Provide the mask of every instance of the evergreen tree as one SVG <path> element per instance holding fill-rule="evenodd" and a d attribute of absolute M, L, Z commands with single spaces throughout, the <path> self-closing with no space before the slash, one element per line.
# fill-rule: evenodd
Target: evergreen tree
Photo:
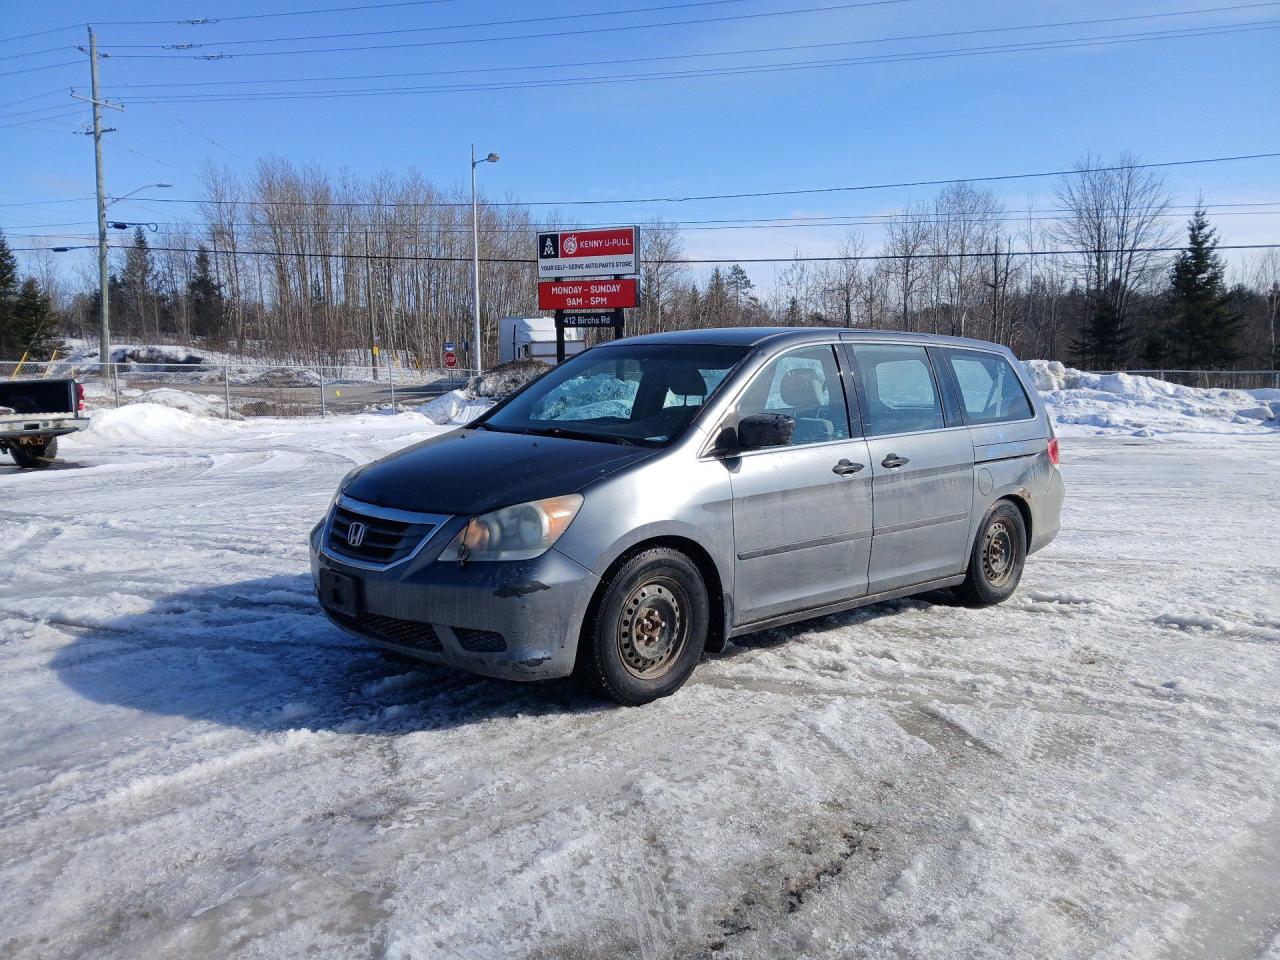
<path fill-rule="evenodd" d="M 743 313 L 744 299 L 752 288 L 753 284 L 746 272 L 739 264 L 733 264 L 728 271 L 725 282 L 732 296 L 735 314 L 734 321 L 741 325 Z"/>
<path fill-rule="evenodd" d="M 124 266 L 117 285 L 109 288 L 109 304 L 113 318 L 119 317 L 121 322 L 121 333 L 130 332 L 136 335 L 145 335 L 145 323 L 155 312 L 157 294 L 151 253 L 143 227 L 137 227 L 131 244 L 126 250 Z"/>
<path fill-rule="evenodd" d="M 713 269 L 704 298 L 704 308 L 707 319 L 707 324 L 714 327 L 723 326 L 728 322 L 731 311 L 730 293 L 723 273 L 718 266 Z"/>
<path fill-rule="evenodd" d="M 188 285 L 188 295 L 191 303 L 193 332 L 198 336 L 217 337 L 224 334 L 225 315 L 222 285 L 212 276 L 209 253 L 205 245 L 199 245 L 195 256 L 194 274 Z"/>
<path fill-rule="evenodd" d="M 1240 356 L 1236 343 L 1242 324 L 1242 316 L 1231 309 L 1230 298 L 1225 283 L 1225 265 L 1217 252 L 1218 238 L 1203 209 L 1198 207 L 1188 223 L 1188 243 L 1175 260 L 1170 278 L 1173 313 L 1173 352 L 1188 368 L 1210 368 L 1230 365 Z"/>
<path fill-rule="evenodd" d="M 17 262 L 2 231 L 0 231 L 0 313 L 11 306 L 18 292 Z"/>
<path fill-rule="evenodd" d="M 1117 306 L 1118 298 L 1112 290 L 1109 295 L 1091 292 L 1086 299 L 1085 314 L 1080 331 L 1080 335 L 1073 347 L 1083 366 L 1089 369 L 1116 369 L 1123 364 L 1131 337 L 1125 312 Z"/>
<path fill-rule="evenodd" d="M 23 282 L 12 306 L 8 333 L 16 341 L 0 352 L 18 357 L 28 353 L 30 359 L 49 359 L 61 344 L 51 331 L 53 317 L 49 298 L 34 277 L 28 277 Z"/>

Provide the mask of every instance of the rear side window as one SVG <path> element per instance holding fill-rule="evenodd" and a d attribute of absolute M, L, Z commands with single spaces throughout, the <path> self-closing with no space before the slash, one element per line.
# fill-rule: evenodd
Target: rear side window
<path fill-rule="evenodd" d="M 1000 355 L 965 351 L 947 351 L 946 356 L 958 384 L 966 422 L 973 424 L 986 424 L 1030 419 L 1034 414 L 1022 385 L 1008 361 Z"/>
<path fill-rule="evenodd" d="M 865 414 L 868 435 L 880 435 L 938 429 L 945 427 L 942 406 L 926 350 L 922 347 L 885 345 L 854 346 L 853 353 L 867 400 Z"/>

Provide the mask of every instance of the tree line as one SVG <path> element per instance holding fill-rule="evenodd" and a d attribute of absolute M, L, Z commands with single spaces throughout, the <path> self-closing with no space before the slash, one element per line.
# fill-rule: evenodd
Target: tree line
<path fill-rule="evenodd" d="M 628 313 L 629 333 L 731 325 L 812 325 L 876 327 L 981 338 L 1009 345 L 1022 356 L 1052 358 L 1085 368 L 1277 368 L 1275 334 L 1280 305 L 1280 257 L 1275 249 L 1257 253 L 1229 276 L 1209 214 L 1199 207 L 1180 226 L 1164 179 L 1129 155 L 1112 164 L 1087 155 L 1056 186 L 1054 207 L 1017 217 L 990 191 L 961 181 L 886 217 L 883 243 L 874 250 L 852 229 L 839 246 L 839 259 L 819 262 L 798 257 L 763 274 L 758 265 L 715 266 L 708 275 L 687 262 L 681 225 L 656 218 L 640 225 L 640 304 Z M 139 228 L 113 263 L 109 299 L 116 338 L 133 341 L 199 343 L 256 358 L 330 364 L 372 354 L 422 366 L 438 366 L 444 340 L 467 341 L 472 320 L 470 195 L 438 187 L 416 173 L 361 179 L 268 157 L 246 176 L 209 168 L 204 201 L 190 222 L 165 225 L 152 234 Z M 481 301 L 488 357 L 495 356 L 498 316 L 537 314 L 534 265 L 528 263 L 537 230 L 580 226 L 508 200 L 480 205 Z M 81 290 L 43 289 L 53 297 L 57 331 L 91 337 L 96 323 L 96 283 L 86 276 Z M 23 344 L 11 339 L 0 343 L 10 354 Z M 51 273 L 45 288 L 62 283 Z"/>

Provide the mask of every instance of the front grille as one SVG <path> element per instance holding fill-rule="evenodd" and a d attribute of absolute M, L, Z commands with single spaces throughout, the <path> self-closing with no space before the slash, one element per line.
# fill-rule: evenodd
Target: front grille
<path fill-rule="evenodd" d="M 437 526 L 434 522 L 417 523 L 384 518 L 361 513 L 340 504 L 335 507 L 328 538 L 328 549 L 336 555 L 368 563 L 387 565 L 395 563 L 408 557 Z M 351 545 L 350 536 L 352 523 L 364 524 L 363 538 L 358 545 Z"/>
<path fill-rule="evenodd" d="M 372 637 L 407 646 L 415 647 L 430 652 L 443 652 L 443 646 L 431 624 L 394 618 L 368 613 L 353 617 L 339 614 L 331 610 L 330 615 L 352 629 Z"/>
<path fill-rule="evenodd" d="M 475 652 L 495 653 L 504 651 L 508 648 L 505 638 L 498 632 L 456 627 L 452 627 L 453 631 L 461 646 L 468 651 Z"/>

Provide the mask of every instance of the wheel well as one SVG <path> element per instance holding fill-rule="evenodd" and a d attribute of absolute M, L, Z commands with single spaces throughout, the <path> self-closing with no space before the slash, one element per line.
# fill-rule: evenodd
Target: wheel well
<path fill-rule="evenodd" d="M 624 551 L 609 567 L 602 576 L 589 604 L 580 629 L 577 660 L 581 663 L 587 640 L 604 593 L 613 574 L 638 553 L 657 547 L 666 547 L 683 553 L 697 566 L 707 589 L 710 611 L 706 649 L 713 652 L 722 650 L 725 643 L 725 597 L 719 574 L 714 562 L 705 549 L 695 541 L 677 536 L 666 536 L 643 541 Z"/>
<path fill-rule="evenodd" d="M 1011 503 L 1016 506 L 1022 517 L 1024 524 L 1026 539 L 1026 546 L 1029 551 L 1032 540 L 1032 516 L 1029 504 L 1021 496 L 1013 495 L 1009 495 L 1000 499 Z"/>

